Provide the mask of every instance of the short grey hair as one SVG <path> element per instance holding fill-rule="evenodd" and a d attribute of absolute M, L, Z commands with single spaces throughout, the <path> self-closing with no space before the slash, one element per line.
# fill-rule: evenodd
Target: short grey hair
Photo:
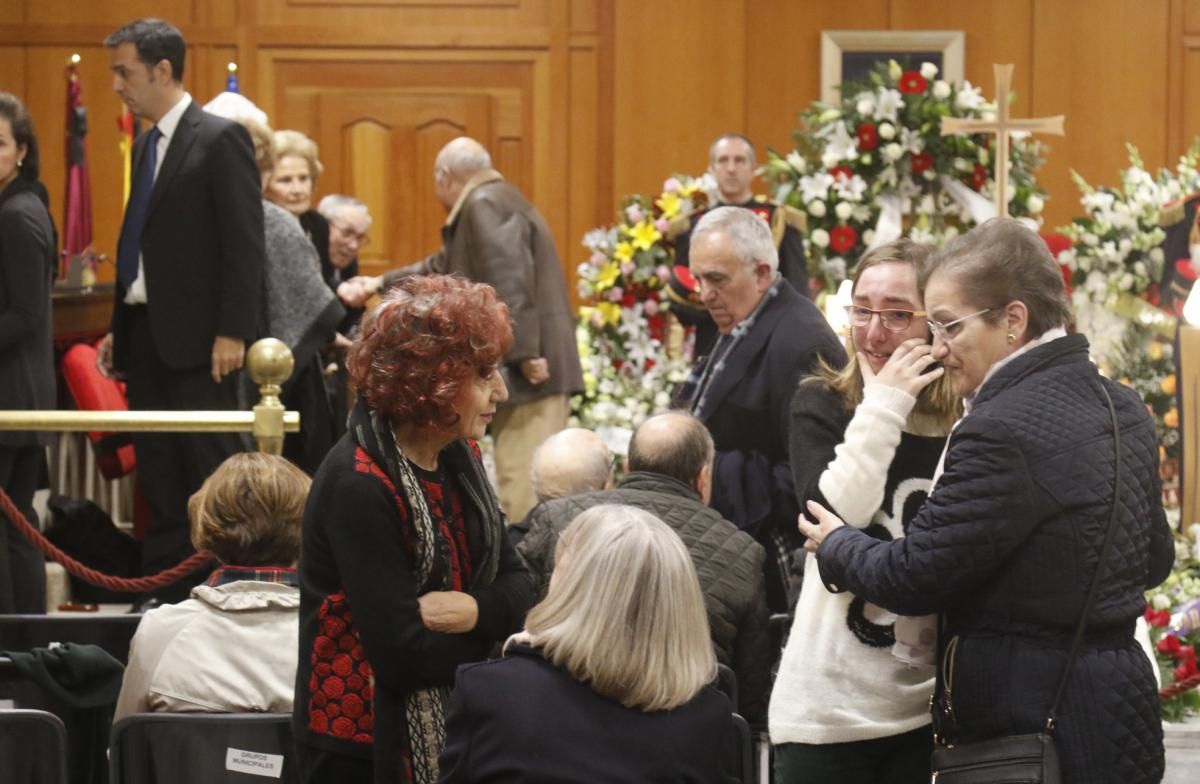
<path fill-rule="evenodd" d="M 456 180 L 464 181 L 479 171 L 491 169 L 493 164 L 489 153 L 479 142 L 468 137 L 457 137 L 442 148 L 435 164 L 435 175 L 442 173 Z"/>
<path fill-rule="evenodd" d="M 691 245 L 695 245 L 697 239 L 707 234 L 722 234 L 729 238 L 735 255 L 748 267 L 752 268 L 758 263 L 763 262 L 768 264 L 773 274 L 778 270 L 779 260 L 778 253 L 771 230 L 767 223 L 754 212 L 745 208 L 732 206 L 721 206 L 708 211 L 696 225 L 691 234 Z"/>
<path fill-rule="evenodd" d="M 686 411 L 679 410 L 663 413 L 647 419 L 635 431 L 629 444 L 628 463 L 630 472 L 648 472 L 667 476 L 689 485 L 693 483 L 701 470 L 714 459 L 714 442 L 706 426 L 697 417 Z"/>
<path fill-rule="evenodd" d="M 725 133 L 720 136 L 710 145 L 709 152 L 709 163 L 715 163 L 715 153 L 717 145 L 723 141 L 732 140 L 739 140 L 745 143 L 749 150 L 749 162 L 752 167 L 756 164 L 756 151 L 753 143 L 747 136 L 737 133 Z"/>
<path fill-rule="evenodd" d="M 648 512 L 628 506 L 604 504 L 585 510 L 568 525 L 557 546 L 555 574 L 546 598 L 530 611 L 525 624 L 532 644 L 543 649 L 547 659 L 601 695 L 641 711 L 668 710 L 688 703 L 717 675 L 704 600 L 691 556 L 676 531 Z"/>
<path fill-rule="evenodd" d="M 531 482 L 539 502 L 577 495 L 605 489 L 612 476 L 612 454 L 606 443 L 593 432 L 578 428 L 569 428 L 550 436 L 537 447 L 531 461 Z"/>
<path fill-rule="evenodd" d="M 342 194 L 331 194 L 322 198 L 317 207 L 317 211 L 328 220 L 332 220 L 347 210 L 358 209 L 369 211 L 367 205 L 360 200 L 351 196 Z"/>
<path fill-rule="evenodd" d="M 930 264 L 929 279 L 944 275 L 949 276 L 959 288 L 968 304 L 978 309 L 989 308 L 996 309 L 983 315 L 984 320 L 993 324 L 1003 317 L 1002 307 L 1015 300 L 1025 304 L 1028 316 L 1025 339 L 1033 339 L 1056 327 L 1073 328 L 1074 317 L 1060 268 L 1041 237 L 1019 221 L 1011 218 L 993 218 L 950 241 L 935 253 Z"/>

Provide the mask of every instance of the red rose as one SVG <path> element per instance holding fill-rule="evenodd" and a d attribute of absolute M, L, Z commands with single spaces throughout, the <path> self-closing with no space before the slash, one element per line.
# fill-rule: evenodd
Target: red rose
<path fill-rule="evenodd" d="M 356 692 L 361 691 L 366 683 L 365 679 L 360 674 L 352 674 L 346 679 L 347 687 Z"/>
<path fill-rule="evenodd" d="M 363 661 L 365 658 L 365 651 L 362 645 L 358 644 L 351 650 L 351 655 L 355 661 Z"/>
<path fill-rule="evenodd" d="M 327 616 L 323 621 L 322 626 L 322 630 L 324 634 L 331 638 L 335 638 L 339 637 L 346 632 L 346 624 L 341 618 L 334 616 Z"/>
<path fill-rule="evenodd" d="M 621 301 L 622 307 L 627 309 L 632 307 L 636 303 L 636 299 L 635 295 L 631 292 L 624 294 Z"/>
<path fill-rule="evenodd" d="M 977 191 L 982 190 L 987 180 L 987 170 L 980 164 L 976 164 L 974 171 L 971 178 L 971 184 Z"/>
<path fill-rule="evenodd" d="M 1179 639 L 1173 635 L 1166 635 L 1159 640 L 1156 647 L 1159 652 L 1165 655 L 1174 655 L 1180 650 L 1181 646 Z"/>
<path fill-rule="evenodd" d="M 1186 680 L 1198 674 L 1197 666 L 1194 661 L 1190 661 L 1175 667 L 1174 674 L 1176 683 Z"/>
<path fill-rule="evenodd" d="M 352 740 L 357 743 L 372 743 L 373 739 L 372 735 L 365 733 L 360 733 L 355 734 Z"/>
<path fill-rule="evenodd" d="M 837 166 L 829 170 L 830 175 L 834 178 L 835 181 L 852 179 L 853 174 L 850 168 L 846 166 Z"/>
<path fill-rule="evenodd" d="M 356 728 L 354 722 L 344 717 L 339 717 L 333 721 L 330 728 L 332 734 L 336 737 L 343 739 L 351 739 L 355 733 Z"/>
<path fill-rule="evenodd" d="M 317 637 L 314 643 L 314 651 L 317 656 L 324 659 L 331 658 L 337 650 L 336 645 L 330 637 L 322 635 Z"/>
<path fill-rule="evenodd" d="M 336 656 L 332 663 L 333 672 L 344 678 L 350 675 L 353 671 L 353 663 L 350 656 L 344 653 Z"/>
<path fill-rule="evenodd" d="M 1194 662 L 1196 661 L 1196 652 L 1194 646 L 1190 645 L 1181 645 L 1175 655 L 1177 660 Z"/>
<path fill-rule="evenodd" d="M 328 728 L 328 718 L 323 712 L 315 712 L 310 713 L 309 728 L 316 732 L 323 734 L 327 732 Z"/>
<path fill-rule="evenodd" d="M 864 122 L 858 128 L 856 133 L 858 141 L 859 148 L 864 151 L 868 151 L 877 147 L 878 143 L 878 134 L 876 128 L 873 124 Z"/>
<path fill-rule="evenodd" d="M 918 174 L 931 168 L 934 162 L 933 156 L 927 152 L 920 152 L 912 154 L 912 170 L 913 174 Z"/>
<path fill-rule="evenodd" d="M 1162 610 L 1153 613 L 1148 619 L 1148 623 L 1152 626 L 1159 627 L 1166 627 L 1170 622 L 1170 612 L 1167 610 Z"/>
<path fill-rule="evenodd" d="M 338 641 L 338 646 L 341 650 L 346 651 L 352 650 L 356 643 L 356 640 L 354 636 L 349 634 L 343 634 Z"/>
<path fill-rule="evenodd" d="M 314 672 L 318 677 L 323 678 L 329 677 L 332 671 L 328 662 L 319 662 L 314 665 Z"/>
<path fill-rule="evenodd" d="M 852 226 L 841 225 L 833 228 L 830 232 L 830 246 L 836 253 L 845 253 L 852 249 L 856 244 L 858 240 L 858 236 L 856 231 Z"/>
<path fill-rule="evenodd" d="M 322 691 L 330 698 L 339 700 L 344 692 L 345 684 L 340 678 L 334 678 L 332 677 L 325 680 L 322 684 Z"/>
<path fill-rule="evenodd" d="M 369 712 L 358 718 L 358 724 L 361 729 L 368 731 L 373 731 L 373 716 Z"/>
<path fill-rule="evenodd" d="M 911 70 L 903 73 L 899 82 L 898 88 L 901 93 L 915 95 L 924 93 L 928 87 L 928 81 L 917 71 Z"/>
<path fill-rule="evenodd" d="M 316 691 L 311 697 L 311 701 L 314 706 L 320 708 L 324 708 L 328 701 L 328 699 L 324 692 L 320 691 Z"/>
<path fill-rule="evenodd" d="M 352 694 L 348 694 L 343 697 L 341 701 L 341 708 L 343 715 L 355 719 L 363 715 L 364 707 L 364 702 L 358 695 Z"/>
<path fill-rule="evenodd" d="M 341 716 L 341 709 L 338 703 L 329 702 L 325 707 L 325 712 L 331 717 L 337 717 Z"/>

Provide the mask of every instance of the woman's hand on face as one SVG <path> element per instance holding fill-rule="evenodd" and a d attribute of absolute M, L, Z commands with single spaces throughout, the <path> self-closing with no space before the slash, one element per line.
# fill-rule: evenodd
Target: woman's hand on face
<path fill-rule="evenodd" d="M 901 390 L 915 397 L 927 386 L 944 374 L 944 368 L 938 367 L 929 370 L 935 363 L 932 353 L 932 346 L 920 338 L 912 338 L 900 344 L 894 351 L 878 374 L 874 373 L 862 352 L 857 354 L 859 364 L 864 380 L 864 385 L 879 384 Z"/>
<path fill-rule="evenodd" d="M 468 594 L 456 591 L 432 591 L 417 598 L 422 622 L 429 631 L 448 633 L 466 633 L 475 628 L 478 620 L 478 606 L 476 600 Z"/>
<path fill-rule="evenodd" d="M 798 522 L 799 531 L 807 538 L 804 547 L 806 551 L 816 553 L 818 548 L 827 536 L 835 530 L 845 525 L 843 521 L 816 501 L 808 501 L 806 505 L 808 513 L 816 522 L 812 522 L 803 514 L 799 515 Z"/>

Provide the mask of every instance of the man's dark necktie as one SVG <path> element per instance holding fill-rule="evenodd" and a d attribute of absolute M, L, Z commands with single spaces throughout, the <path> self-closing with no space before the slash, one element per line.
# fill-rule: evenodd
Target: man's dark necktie
<path fill-rule="evenodd" d="M 121 235 L 118 252 L 118 278 L 123 287 L 128 290 L 137 279 L 141 252 L 141 237 L 146 220 L 154 179 L 157 157 L 157 143 L 162 134 L 155 125 L 149 130 L 141 162 L 135 176 L 127 206 L 124 230 Z"/>

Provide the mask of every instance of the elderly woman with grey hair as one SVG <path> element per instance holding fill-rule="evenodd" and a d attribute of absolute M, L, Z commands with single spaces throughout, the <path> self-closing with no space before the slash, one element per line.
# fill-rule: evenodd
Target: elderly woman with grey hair
<path fill-rule="evenodd" d="M 1058 267 L 1040 237 L 1014 220 L 995 219 L 948 243 L 934 258 L 924 297 L 934 341 L 932 354 L 964 400 L 967 413 L 951 432 L 938 485 L 901 540 L 882 541 L 854 528 L 811 500 L 799 526 L 815 550 L 823 584 L 832 591 L 846 590 L 899 614 L 941 613 L 940 687 L 935 689 L 934 728 L 942 743 L 961 744 L 1023 733 L 1051 732 L 1066 782 L 1157 783 L 1164 773 L 1162 730 L 1152 665 L 1134 638 L 1135 622 L 1145 608 L 1143 592 L 1165 579 L 1173 562 L 1173 543 L 1162 505 L 1155 428 L 1138 393 L 1101 376 L 1090 360 L 1087 338 L 1069 332 L 1073 318 Z"/>
<path fill-rule="evenodd" d="M 603 782 L 725 782 L 721 757 L 733 738 L 732 705 L 713 685 L 716 669 L 701 590 L 688 550 L 673 529 L 646 511 L 627 506 L 598 505 L 577 516 L 560 539 L 548 596 L 530 612 L 524 632 L 510 640 L 503 659 L 460 668 L 447 722 L 447 743 L 441 758 L 441 783 L 542 781 Z"/>

